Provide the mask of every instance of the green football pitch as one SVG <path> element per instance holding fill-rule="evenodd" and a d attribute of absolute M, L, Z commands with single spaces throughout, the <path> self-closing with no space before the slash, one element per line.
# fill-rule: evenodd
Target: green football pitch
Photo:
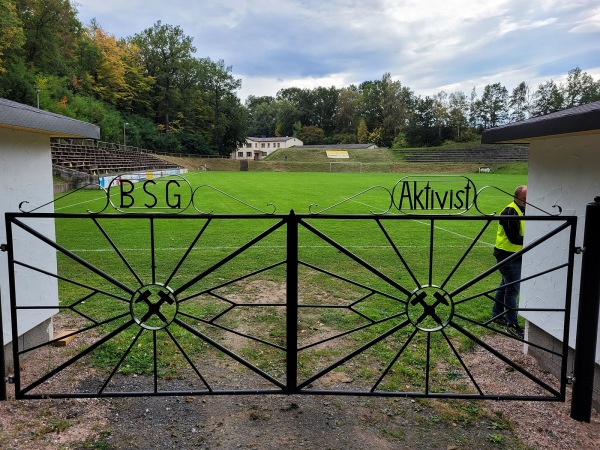
<path fill-rule="evenodd" d="M 397 174 L 341 173 L 193 172 L 179 178 L 157 180 L 144 190 L 141 183 L 123 199 L 118 187 L 111 189 L 111 205 L 101 189 L 81 190 L 66 196 L 58 196 L 55 204 L 58 251 L 59 296 L 66 321 L 93 334 L 117 333 L 91 354 L 87 363 L 123 373 L 153 373 L 168 377 L 189 366 L 190 361 L 219 360 L 213 341 L 236 352 L 254 366 L 280 377 L 285 373 L 290 260 L 296 267 L 293 289 L 297 293 L 298 375 L 308 383 L 316 372 L 355 351 L 363 343 L 373 341 L 368 350 L 346 369 L 371 386 L 399 354 L 405 362 L 381 383 L 382 390 L 422 390 L 425 383 L 434 382 L 440 390 L 462 369 L 457 355 L 473 347 L 476 337 L 491 332 L 484 324 L 490 319 L 493 292 L 499 280 L 492 253 L 497 225 L 494 216 L 482 217 L 481 212 L 499 212 L 510 200 L 515 186 L 526 183 L 526 175 L 473 174 L 468 176 L 412 175 L 408 179 L 436 183 L 438 193 L 463 186 L 468 179 L 473 191 L 480 191 L 476 209 L 456 211 L 427 211 L 409 216 L 390 205 L 390 193 L 406 179 Z M 132 300 L 145 289 L 155 289 L 154 294 L 176 298 L 150 320 L 146 302 Z M 424 289 L 426 295 L 452 296 L 450 307 L 436 306 L 436 313 L 422 321 L 423 309 L 414 295 Z M 193 204 L 180 214 L 149 214 L 167 212 L 179 194 L 184 205 L 193 195 Z M 175 180 L 170 195 L 157 188 Z M 290 223 L 297 223 L 297 237 L 290 241 Z M 450 319 L 455 326 L 443 326 L 440 333 L 429 333 Z M 290 220 L 292 210 L 302 218 L 299 223 Z M 461 384 L 452 387 L 460 392 L 472 391 Z M 141 327 L 127 325 L 134 318 Z"/>
<path fill-rule="evenodd" d="M 403 179 L 403 174 L 336 173 L 260 172 L 192 172 L 184 176 L 193 189 L 199 188 L 194 200 L 201 211 L 226 214 L 258 212 L 227 196 L 229 196 L 271 213 L 274 209 L 265 205 L 274 205 L 276 214 L 286 214 L 292 209 L 297 213 L 308 213 L 312 204 L 319 206 L 311 208 L 313 212 L 329 207 L 375 186 L 392 190 L 397 182 Z M 99 190 L 83 190 L 56 202 L 55 212 L 85 212 L 89 210 L 96 211 L 103 208 L 105 200 L 105 194 Z M 389 198 L 382 194 L 382 190 L 377 189 L 344 204 L 344 208 L 327 211 L 333 213 L 367 214 L 371 212 L 381 212 L 381 208 L 385 209 Z M 468 174 L 463 176 L 472 180 L 477 189 L 489 186 L 511 193 L 517 185 L 526 183 L 526 175 L 488 174 Z M 508 197 L 494 188 L 482 195 L 482 206 L 486 211 L 495 211 L 504 207 Z M 444 176 L 431 174 L 417 175 L 422 179 L 440 179 Z M 448 176 L 448 180 L 458 180 L 458 176 Z M 417 176 L 410 174 L 410 180 Z"/>

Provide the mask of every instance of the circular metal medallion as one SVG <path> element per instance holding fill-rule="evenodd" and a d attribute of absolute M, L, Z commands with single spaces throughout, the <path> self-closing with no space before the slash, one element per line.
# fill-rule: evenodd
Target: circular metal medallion
<path fill-rule="evenodd" d="M 426 285 L 414 290 L 407 303 L 407 316 L 416 328 L 426 332 L 438 331 L 446 327 L 450 321 L 454 313 L 454 304 L 450 295 L 442 289 L 436 286 L 430 285 Z"/>
<path fill-rule="evenodd" d="M 142 327 L 151 330 L 157 330 L 165 328 L 172 322 L 176 315 L 178 310 L 178 303 L 173 291 L 168 287 L 157 283 L 143 286 L 134 293 L 131 300 L 130 307 L 131 314 L 136 323 Z"/>

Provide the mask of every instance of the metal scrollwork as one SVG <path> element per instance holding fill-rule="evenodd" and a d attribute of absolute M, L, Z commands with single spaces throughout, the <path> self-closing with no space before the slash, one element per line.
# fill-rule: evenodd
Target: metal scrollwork
<path fill-rule="evenodd" d="M 273 209 L 270 211 L 266 211 L 250 204 L 221 190 L 211 185 L 206 184 L 200 186 L 195 189 L 192 194 L 192 203 L 194 208 L 198 213 L 205 214 L 213 214 L 213 210 L 207 212 L 203 211 L 198 207 L 196 205 L 196 194 L 201 188 L 205 188 L 210 189 L 240 204 L 242 204 L 253 210 L 263 214 L 271 215 L 275 213 L 276 209 L 276 205 L 269 203 L 266 205 L 269 206 Z"/>
<path fill-rule="evenodd" d="M 87 210 L 88 213 L 96 214 L 104 211 L 108 205 L 108 195 L 107 190 L 98 184 L 90 183 L 92 184 L 87 184 L 71 191 L 51 201 L 29 210 L 24 210 L 23 206 L 30 203 L 28 201 L 24 201 L 20 202 L 18 206 L 19 210 L 23 213 L 32 213 L 44 207 L 55 203 L 67 197 L 72 195 L 77 192 L 84 189 L 97 188 L 104 190 L 107 200 L 105 205 L 103 209 L 99 211 L 95 211 Z"/>
<path fill-rule="evenodd" d="M 487 190 L 492 189 L 500 192 L 504 194 L 509 198 L 514 198 L 514 193 L 506 191 L 500 188 L 493 186 L 484 186 L 478 190 L 475 199 L 474 205 L 476 209 L 480 214 L 485 215 L 493 216 L 498 214 L 498 212 L 494 211 L 490 213 L 487 213 L 481 210 L 478 204 L 478 200 L 483 192 Z M 558 216 L 562 214 L 563 208 L 559 205 L 555 203 L 552 207 L 558 211 L 557 213 L 549 212 L 536 206 L 528 201 L 525 201 L 526 207 L 529 207 L 550 216 Z"/>
<path fill-rule="evenodd" d="M 392 193 L 385 187 L 376 185 L 364 190 L 328 207 L 318 211 L 313 211 L 313 207 L 319 206 L 315 203 L 309 205 L 309 214 L 320 214 L 330 210 L 350 201 L 355 201 L 354 199 L 374 190 L 379 189 L 383 190 L 389 197 L 389 203 L 386 209 L 379 212 L 376 212 L 371 209 L 369 209 L 372 214 L 379 214 L 377 215 L 387 214 L 390 210 L 393 204 Z M 374 207 L 371 205 L 366 205 L 370 208 Z"/>

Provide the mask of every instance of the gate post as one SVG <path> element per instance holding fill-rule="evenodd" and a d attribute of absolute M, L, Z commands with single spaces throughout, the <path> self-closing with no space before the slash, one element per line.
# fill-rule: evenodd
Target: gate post
<path fill-rule="evenodd" d="M 287 235 L 286 240 L 287 250 L 286 271 L 287 271 L 286 280 L 286 381 L 288 393 L 295 393 L 297 384 L 297 360 L 298 294 L 298 220 L 293 210 L 291 210 L 287 222 Z"/>
<path fill-rule="evenodd" d="M 7 384 L 8 380 L 7 375 L 6 358 L 3 323 L 2 304 L 1 285 L 0 288 L 0 378 L 0 401 L 7 401 Z M 6 252 L 8 249 L 8 244 L 0 244 L 0 252 Z M 5 221 L 6 226 L 8 231 L 7 235 L 10 235 L 10 231 L 8 221 Z"/>
<path fill-rule="evenodd" d="M 5 358 L 6 357 L 5 352 L 3 334 L 3 323 L 1 293 L 1 288 L 0 290 L 0 378 L 0 401 L 4 401 L 7 400 L 7 388 L 6 384 L 7 382 L 7 378 Z"/>
<path fill-rule="evenodd" d="M 596 196 L 593 203 L 587 203 L 585 221 L 580 286 L 576 339 L 574 365 L 574 378 L 571 409 L 571 418 L 580 421 L 590 422 L 591 416 L 595 362 L 596 345 L 598 326 L 598 318 L 600 307 L 600 266 L 598 262 L 600 258 L 600 196 Z"/>

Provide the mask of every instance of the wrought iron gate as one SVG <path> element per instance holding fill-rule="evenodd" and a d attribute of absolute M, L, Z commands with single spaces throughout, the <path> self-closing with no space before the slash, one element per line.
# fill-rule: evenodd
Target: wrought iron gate
<path fill-rule="evenodd" d="M 543 221 L 547 232 L 523 248 L 524 268 L 522 287 L 535 290 L 536 283 L 555 283 L 560 305 L 540 298 L 519 306 L 521 316 L 535 314 L 562 325 L 564 347 L 557 349 L 513 336 L 491 321 L 491 310 L 499 279 L 492 248 L 498 217 L 486 215 L 372 215 L 284 214 L 219 215 L 215 214 L 74 214 L 6 213 L 10 303 L 13 348 L 15 397 L 19 398 L 234 394 L 340 394 L 446 398 L 564 400 L 567 377 L 567 357 L 576 217 L 526 216 L 525 221 Z M 561 379 L 543 378 L 527 371 L 512 354 L 522 354 L 522 345 L 530 345 L 560 361 Z M 27 323 L 31 314 L 53 317 L 54 337 L 50 342 L 29 343 L 20 339 L 20 326 Z M 39 249 L 51 247 L 58 254 L 55 266 L 39 259 Z M 559 262 L 529 257 L 545 247 L 544 254 L 560 252 Z M 499 391 L 486 385 L 481 374 L 497 377 Z M 42 226 L 56 222 L 57 236 Z M 59 306 L 52 299 L 53 285 L 59 292 Z M 34 291 L 37 286 L 47 286 L 47 291 Z"/>

